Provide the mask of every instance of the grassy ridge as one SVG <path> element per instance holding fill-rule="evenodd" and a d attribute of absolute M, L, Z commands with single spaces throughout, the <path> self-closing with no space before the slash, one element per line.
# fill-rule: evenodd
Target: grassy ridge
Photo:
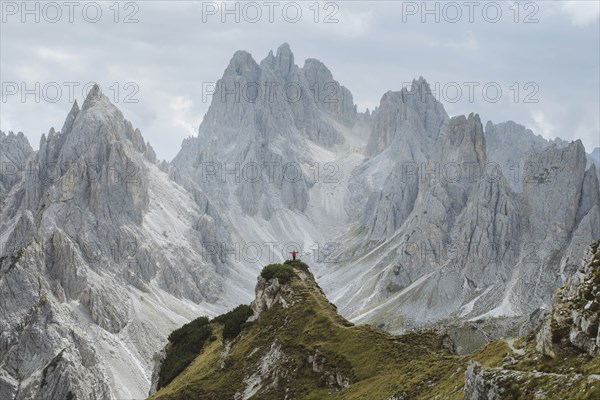
<path fill-rule="evenodd" d="M 239 308 L 210 322 L 213 332 L 224 337 L 227 321 L 236 326 L 232 331 L 237 334 L 226 341 L 208 341 L 197 357 L 167 386 L 150 398 L 154 400 L 227 400 L 244 394 L 253 399 L 268 400 L 294 399 L 299 400 L 387 400 L 391 399 L 462 400 L 466 369 L 470 360 L 478 361 L 485 369 L 485 374 L 498 383 L 501 399 L 527 398 L 540 390 L 548 398 L 587 399 L 600 397 L 600 385 L 583 375 L 573 377 L 572 367 L 580 366 L 575 372 L 600 374 L 598 359 L 590 359 L 580 354 L 561 353 L 560 359 L 549 360 L 536 353 L 532 336 L 522 339 L 523 354 L 517 354 L 502 340 L 492 342 L 476 353 L 469 356 L 452 355 L 444 346 L 444 337 L 432 332 L 422 332 L 396 336 L 367 325 L 356 326 L 339 315 L 318 286 L 306 265 L 299 260 L 268 268 L 265 279 L 288 275 L 285 266 L 291 267 L 293 275 L 287 279 L 284 290 L 279 292 L 285 301 L 275 304 L 250 323 L 239 322 L 250 312 L 248 308 Z M 534 370 L 566 375 L 533 374 Z"/>
<path fill-rule="evenodd" d="M 355 326 L 336 313 L 335 308 L 325 297 L 302 262 L 283 264 L 293 268 L 293 275 L 301 279 L 289 279 L 288 286 L 291 290 L 286 299 L 287 309 L 279 304 L 263 312 L 256 321 L 244 325 L 228 351 L 226 344 L 216 341 L 207 343 L 201 354 L 169 385 L 154 395 L 152 399 L 233 399 L 236 393 L 242 393 L 249 388 L 248 378 L 260 372 L 265 361 L 276 347 L 282 356 L 260 380 L 266 383 L 256 390 L 253 399 L 283 399 L 287 395 L 297 399 L 387 399 L 391 396 L 404 394 L 407 398 L 440 399 L 462 399 L 463 372 L 466 367 L 466 360 L 452 355 L 443 347 L 441 337 L 433 333 L 394 336 L 371 326 Z M 350 385 L 341 392 L 337 383 L 331 384 L 336 376 Z M 213 332 L 224 330 L 220 318 L 214 320 Z M 275 272 L 272 277 L 280 278 Z"/>

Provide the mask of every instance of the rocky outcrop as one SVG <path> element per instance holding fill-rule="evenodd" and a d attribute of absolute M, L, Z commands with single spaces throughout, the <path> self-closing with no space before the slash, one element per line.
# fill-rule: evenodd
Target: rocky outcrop
<path fill-rule="evenodd" d="M 279 283 L 279 279 L 275 278 L 268 281 L 259 276 L 255 291 L 256 293 L 255 299 L 251 304 L 254 314 L 251 318 L 254 319 L 258 318 L 263 311 L 271 309 L 275 304 L 279 304 L 284 308 L 289 307 L 285 299 L 284 292 L 290 290 Z"/>
<path fill-rule="evenodd" d="M 557 347 L 572 346 L 594 357 L 600 356 L 600 333 L 598 328 L 600 323 L 600 240 L 590 246 L 580 268 L 573 276 L 569 277 L 565 285 L 558 290 L 554 297 L 552 312 L 546 319 L 536 335 L 537 344 L 536 348 L 540 353 L 550 357 L 556 357 Z"/>
<path fill-rule="evenodd" d="M 470 362 L 465 375 L 464 400 L 496 400 L 520 398 L 555 398 L 549 393 L 556 392 L 556 387 L 585 387 L 587 378 L 580 375 L 566 375 L 528 371 L 515 371 L 498 368 L 484 368 L 479 362 Z M 593 380 L 588 385 L 593 385 Z"/>
<path fill-rule="evenodd" d="M 482 399 L 491 400 L 497 400 L 501 399 L 498 386 L 486 379 L 483 374 L 483 371 L 480 364 L 476 362 L 470 362 L 465 375 L 464 400 L 478 400 Z"/>
<path fill-rule="evenodd" d="M 344 390 L 352 383 L 349 377 L 345 376 L 345 372 L 329 365 L 327 357 L 324 355 L 320 354 L 318 350 L 315 350 L 314 353 L 309 354 L 306 359 L 307 363 L 312 366 L 312 371 L 320 375 L 321 377 L 321 381 L 325 386 L 333 388 L 337 390 Z"/>
<path fill-rule="evenodd" d="M 245 377 L 244 381 L 245 387 L 243 391 L 236 392 L 234 396 L 234 400 L 247 400 L 253 398 L 255 394 L 265 386 L 277 386 L 278 382 L 286 377 L 289 374 L 285 367 L 288 359 L 282 349 L 282 345 L 275 340 L 271 345 L 266 353 L 260 359 L 257 364 L 255 373 Z"/>

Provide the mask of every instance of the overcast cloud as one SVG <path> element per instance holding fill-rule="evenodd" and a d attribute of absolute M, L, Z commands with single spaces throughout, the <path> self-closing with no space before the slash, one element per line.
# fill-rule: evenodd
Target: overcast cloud
<path fill-rule="evenodd" d="M 588 152 L 599 145 L 600 123 L 600 3 L 594 0 L 577 2 L 548 1 L 479 3 L 459 1 L 451 4 L 428 2 L 426 7 L 434 13 L 423 14 L 422 2 L 357 2 L 301 3 L 302 16 L 294 24 L 295 6 L 282 2 L 273 8 L 273 22 L 269 21 L 269 5 L 260 1 L 243 9 L 244 3 L 239 4 L 240 22 L 231 14 L 222 15 L 214 6 L 223 3 L 158 1 L 80 3 L 73 7 L 73 22 L 69 20 L 69 7 L 59 0 L 56 7 L 34 2 L 27 3 L 32 14 L 23 14 L 22 2 L 3 1 L 0 37 L 0 79 L 2 83 L 0 130 L 24 131 L 35 149 L 41 135 L 51 128 L 60 129 L 70 108 L 69 85 L 75 85 L 75 97 L 81 105 L 83 99 L 82 88 L 87 82 L 98 82 L 104 91 L 152 144 L 160 158 L 170 160 L 176 155 L 184 138 L 195 134 L 210 101 L 203 101 L 203 86 L 219 79 L 236 49 L 248 50 L 258 62 L 284 42 L 290 43 L 297 64 L 302 66 L 306 58 L 317 58 L 327 65 L 337 80 L 351 91 L 359 110 L 373 109 L 387 90 L 398 90 L 414 78 L 425 77 L 451 115 L 479 113 L 483 121 L 501 122 L 510 119 L 525 125 L 545 138 L 582 139 Z M 36 103 L 35 94 L 21 95 L 22 85 L 31 90 L 40 83 L 40 100 Z M 100 5 L 102 16 L 94 24 L 96 5 Z M 260 9 L 263 15 L 254 23 L 256 9 Z M 55 86 L 61 87 L 62 95 L 56 96 Z M 232 2 L 226 2 L 229 10 L 237 6 Z M 498 18 L 496 5 L 500 5 L 502 14 Z M 338 22 L 324 23 L 328 16 Z M 495 93 L 498 86 L 502 91 L 501 98 Z"/>

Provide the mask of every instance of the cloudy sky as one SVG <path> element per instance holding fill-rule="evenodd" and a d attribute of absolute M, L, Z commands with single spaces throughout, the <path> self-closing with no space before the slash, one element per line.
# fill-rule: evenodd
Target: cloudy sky
<path fill-rule="evenodd" d="M 424 76 L 450 115 L 479 113 L 483 121 L 501 122 L 509 119 L 523 124 L 546 138 L 582 139 L 588 152 L 600 145 L 600 48 L 599 1 L 483 2 L 427 2 L 372 1 L 304 2 L 203 2 L 197 1 L 77 2 L 69 6 L 60 1 L 55 3 L 29 2 L 25 11 L 21 1 L 2 1 L 2 19 L 0 35 L 0 79 L 2 83 L 0 130 L 23 131 L 37 149 L 40 136 L 52 127 L 60 129 L 75 97 L 81 104 L 87 84 L 96 81 L 153 146 L 160 158 L 170 160 L 176 155 L 184 138 L 195 134 L 210 101 L 207 88 L 221 76 L 235 50 L 245 49 L 259 61 L 283 42 L 289 43 L 300 67 L 306 58 L 317 58 L 327 65 L 339 82 L 351 90 L 359 110 L 374 108 L 387 90 L 398 90 L 417 77 Z"/>

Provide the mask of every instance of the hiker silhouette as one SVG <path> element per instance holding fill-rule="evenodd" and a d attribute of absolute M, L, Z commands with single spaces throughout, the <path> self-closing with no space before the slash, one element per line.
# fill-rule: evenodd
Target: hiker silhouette
<path fill-rule="evenodd" d="M 296 255 L 299 253 L 295 251 L 290 252 L 291 256 L 292 254 L 292 259 L 295 260 L 296 260 Z"/>

